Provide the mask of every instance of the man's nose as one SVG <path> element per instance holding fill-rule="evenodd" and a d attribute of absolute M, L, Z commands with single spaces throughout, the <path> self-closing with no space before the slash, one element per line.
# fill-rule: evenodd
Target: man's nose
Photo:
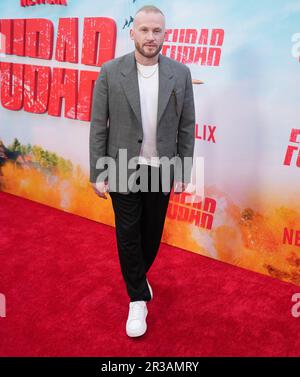
<path fill-rule="evenodd" d="M 151 31 L 149 31 L 146 36 L 147 40 L 154 40 L 154 33 Z"/>

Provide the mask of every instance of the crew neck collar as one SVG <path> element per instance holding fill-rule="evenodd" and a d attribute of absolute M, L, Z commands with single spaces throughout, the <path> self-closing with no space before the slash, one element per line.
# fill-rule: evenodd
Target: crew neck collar
<path fill-rule="evenodd" d="M 152 65 L 144 65 L 136 61 L 137 65 L 144 67 L 154 67 L 158 65 L 158 62 Z"/>

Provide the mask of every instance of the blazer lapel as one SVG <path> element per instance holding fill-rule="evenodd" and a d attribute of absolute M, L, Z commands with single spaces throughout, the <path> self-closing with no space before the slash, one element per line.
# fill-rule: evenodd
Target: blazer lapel
<path fill-rule="evenodd" d="M 175 78 L 173 73 L 169 66 L 168 62 L 163 55 L 159 54 L 159 85 L 158 104 L 157 125 L 159 125 L 162 116 L 164 112 L 169 101 L 169 99 L 175 85 Z"/>
<path fill-rule="evenodd" d="M 126 96 L 138 120 L 140 125 L 142 126 L 141 110 L 140 103 L 140 97 L 138 81 L 136 64 L 134 52 L 128 54 L 125 60 L 125 63 L 121 69 L 122 78 L 121 83 L 124 90 Z"/>

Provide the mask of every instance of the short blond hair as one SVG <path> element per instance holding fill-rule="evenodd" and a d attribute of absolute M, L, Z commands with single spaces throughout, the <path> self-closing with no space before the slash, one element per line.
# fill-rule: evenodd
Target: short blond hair
<path fill-rule="evenodd" d="M 135 17 L 138 13 L 143 12 L 149 13 L 151 12 L 155 13 L 159 13 L 163 15 L 165 17 L 163 13 L 160 9 L 155 6 L 151 5 L 146 5 L 142 7 L 135 13 Z"/>

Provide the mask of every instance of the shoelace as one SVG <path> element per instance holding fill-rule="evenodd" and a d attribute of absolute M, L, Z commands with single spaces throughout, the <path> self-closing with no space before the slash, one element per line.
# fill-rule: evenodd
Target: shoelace
<path fill-rule="evenodd" d="M 133 315 L 129 316 L 133 319 L 139 319 L 141 316 L 141 314 L 145 309 L 144 305 L 138 302 L 134 302 L 131 306 L 131 314 Z"/>

